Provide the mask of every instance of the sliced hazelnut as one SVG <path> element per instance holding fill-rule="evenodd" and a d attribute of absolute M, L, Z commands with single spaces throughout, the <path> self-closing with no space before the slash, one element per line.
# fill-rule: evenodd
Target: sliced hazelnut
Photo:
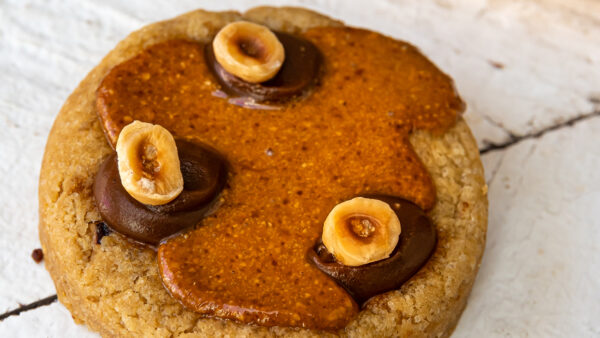
<path fill-rule="evenodd" d="M 133 198 L 142 203 L 152 205 L 160 205 L 168 203 L 177 197 L 183 189 L 183 178 L 180 168 L 180 163 L 177 148 L 173 137 L 170 132 L 161 126 L 138 121 L 134 121 L 123 128 L 118 137 L 116 146 L 119 174 L 123 187 Z"/>
<path fill-rule="evenodd" d="M 323 229 L 322 241 L 325 246 L 335 257 L 340 263 L 350 266 L 358 266 L 388 258 L 398 243 L 401 227 L 400 222 L 396 214 L 388 204 L 380 200 L 360 197 L 340 203 L 332 209 L 325 221 Z"/>
<path fill-rule="evenodd" d="M 218 32 L 213 41 L 213 48 L 215 57 L 218 63 L 228 72 L 250 83 L 258 83 L 266 81 L 275 76 L 283 64 L 285 57 L 284 47 L 273 32 L 266 27 L 258 24 L 244 21 L 238 21 L 227 25 Z"/>

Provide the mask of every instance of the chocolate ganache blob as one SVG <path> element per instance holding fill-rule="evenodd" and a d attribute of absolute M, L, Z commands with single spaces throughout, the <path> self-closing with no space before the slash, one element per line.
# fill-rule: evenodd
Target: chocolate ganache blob
<path fill-rule="evenodd" d="M 308 253 L 308 258 L 318 268 L 333 279 L 348 291 L 358 304 L 362 304 L 375 295 L 399 288 L 402 284 L 412 277 L 428 260 L 436 245 L 436 232 L 434 226 L 422 209 L 412 203 L 397 197 L 382 195 L 372 195 L 363 197 L 378 199 L 389 204 L 399 218 L 401 225 L 401 234 L 397 245 L 389 258 L 360 266 L 347 266 L 338 262 L 320 240 Z"/>
<path fill-rule="evenodd" d="M 101 165 L 94 182 L 94 194 L 102 219 L 114 230 L 140 242 L 156 246 L 163 239 L 184 229 L 196 225 L 210 211 L 216 197 L 223 188 L 227 178 L 227 165 L 225 160 L 215 151 L 205 146 L 182 140 L 176 141 L 180 162 L 180 167 L 184 181 L 184 189 L 179 196 L 167 204 L 154 206 L 140 203 L 127 193 L 122 185 L 119 173 L 116 153 L 111 154 Z"/>
<path fill-rule="evenodd" d="M 280 102 L 293 97 L 302 95 L 308 88 L 318 80 L 318 74 L 321 61 L 320 51 L 310 42 L 294 35 L 278 32 L 274 33 L 285 48 L 285 60 L 281 68 L 273 78 L 261 83 L 253 83 L 247 82 L 228 72 L 217 62 L 214 53 L 212 43 L 207 44 L 205 48 L 205 57 L 208 67 L 221 85 L 224 92 L 232 96 L 249 97 L 259 102 Z"/>

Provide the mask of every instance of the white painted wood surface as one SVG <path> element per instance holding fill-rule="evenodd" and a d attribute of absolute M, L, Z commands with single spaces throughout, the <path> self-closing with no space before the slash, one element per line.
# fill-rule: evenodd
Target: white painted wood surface
<path fill-rule="evenodd" d="M 487 247 L 480 272 L 466 310 L 456 330 L 454 337 L 600 337 L 600 116 L 600 0 L 526 0 L 348 1 L 302 0 L 296 1 L 264 1 L 260 3 L 293 4 L 316 9 L 353 25 L 370 28 L 415 44 L 454 79 L 469 107 L 466 116 L 482 149 L 489 149 L 490 144 L 511 144 L 482 155 L 489 184 L 490 215 Z M 39 246 L 37 235 L 37 177 L 47 135 L 61 104 L 89 70 L 124 36 L 145 24 L 174 16 L 200 6 L 209 10 L 244 9 L 257 5 L 256 1 L 176 1 L 152 3 L 140 0 L 124 1 L 20 1 L 0 0 L 0 127 L 0 269 L 0 314 L 56 293 L 46 270 L 30 258 L 31 251 Z M 64 306 L 56 303 L 0 320 L 0 337 L 96 337 L 84 327 L 75 325 Z M 564 123 L 575 118 L 574 126 Z"/>

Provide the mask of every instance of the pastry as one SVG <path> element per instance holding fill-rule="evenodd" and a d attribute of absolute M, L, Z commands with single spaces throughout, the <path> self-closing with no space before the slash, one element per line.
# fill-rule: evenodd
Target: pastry
<path fill-rule="evenodd" d="M 227 335 L 286 336 L 338 335 L 358 336 L 450 336 L 466 303 L 483 252 L 487 222 L 486 188 L 476 143 L 460 114 L 465 109 L 450 80 L 411 45 L 366 30 L 346 27 L 342 23 L 306 9 L 259 7 L 245 13 L 196 11 L 142 28 L 119 43 L 84 80 L 63 105 L 49 136 L 40 177 L 40 237 L 47 267 L 56 285 L 59 300 L 71 311 L 73 318 L 106 336 L 223 336 Z M 355 250 L 362 242 L 376 243 L 363 250 Z"/>

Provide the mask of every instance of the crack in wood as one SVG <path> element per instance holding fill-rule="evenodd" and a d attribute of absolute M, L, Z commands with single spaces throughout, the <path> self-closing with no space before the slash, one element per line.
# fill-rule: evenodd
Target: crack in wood
<path fill-rule="evenodd" d="M 505 149 L 525 140 L 539 138 L 549 132 L 555 131 L 566 127 L 570 127 L 576 124 L 592 118 L 600 116 L 600 109 L 596 109 L 590 113 L 580 115 L 572 118 L 565 121 L 540 130 L 535 132 L 523 135 L 516 135 L 507 131 L 509 135 L 509 140 L 505 142 L 497 144 L 493 143 L 490 143 L 480 149 L 479 150 L 481 155 L 490 152 Z M 506 131 L 503 127 L 502 129 Z"/>
<path fill-rule="evenodd" d="M 483 116 L 482 114 L 482 118 L 490 124 L 501 130 L 506 134 L 509 139 L 514 139 L 512 138 L 518 137 L 516 133 L 513 132 L 507 128 L 501 123 L 496 121 L 489 116 L 484 114 Z M 493 143 L 484 139 L 483 143 L 487 146 Z"/>
<path fill-rule="evenodd" d="M 17 308 L 0 315 L 0 322 L 7 318 L 11 316 L 17 316 L 24 312 L 35 309 L 40 307 L 49 305 L 57 301 L 57 296 L 55 293 L 54 295 L 44 298 L 29 304 L 21 305 Z"/>
<path fill-rule="evenodd" d="M 498 161 L 497 165 L 492 170 L 491 174 L 490 179 L 486 182 L 488 186 L 491 186 L 493 182 L 496 177 L 497 172 L 498 173 L 501 166 L 504 160 L 506 153 L 505 151 L 504 153 L 502 153 L 500 158 Z"/>

